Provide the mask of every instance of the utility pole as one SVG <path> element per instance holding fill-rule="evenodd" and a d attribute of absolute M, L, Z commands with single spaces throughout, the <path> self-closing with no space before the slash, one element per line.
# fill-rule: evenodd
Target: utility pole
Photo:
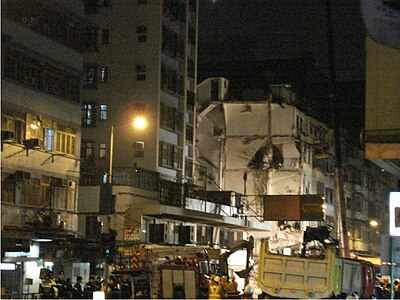
<path fill-rule="evenodd" d="M 334 145 L 336 164 L 336 180 L 339 192 L 339 199 L 336 200 L 339 202 L 339 208 L 340 214 L 336 212 L 336 222 L 338 222 L 338 217 L 340 216 L 342 230 L 341 231 L 342 235 L 341 240 L 341 255 L 344 257 L 349 257 L 350 255 L 349 242 L 347 226 L 346 206 L 344 189 L 343 170 L 343 164 L 341 147 L 340 130 L 338 119 L 338 103 L 336 87 L 335 59 L 334 54 L 333 31 L 331 12 L 331 4 L 330 0 L 326 0 L 327 29 L 328 51 L 329 64 L 330 82 L 330 98 L 332 119 L 332 123 L 334 131 Z"/>
<path fill-rule="evenodd" d="M 267 107 L 267 119 L 268 117 L 267 124 L 268 128 L 267 129 L 267 152 L 268 162 L 266 184 L 266 189 L 267 195 L 271 193 L 270 188 L 270 178 L 271 164 L 273 161 L 273 157 L 272 136 L 272 94 L 271 92 L 268 96 Z"/>

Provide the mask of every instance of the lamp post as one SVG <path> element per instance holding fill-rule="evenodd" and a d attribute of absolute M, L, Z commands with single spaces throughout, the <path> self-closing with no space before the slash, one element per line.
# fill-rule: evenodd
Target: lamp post
<path fill-rule="evenodd" d="M 110 184 L 112 184 L 112 179 L 113 161 L 113 149 L 114 131 L 114 124 L 111 124 L 110 133 L 110 151 L 109 156 L 110 154 L 109 161 L 109 165 L 108 182 Z"/>
<path fill-rule="evenodd" d="M 117 126 L 126 125 L 124 124 L 111 124 L 110 131 L 110 149 L 109 156 L 110 154 L 109 161 L 109 168 L 108 183 L 112 185 L 113 167 L 113 158 L 114 138 L 114 127 Z M 144 117 L 138 116 L 140 117 L 136 117 L 133 121 L 133 127 L 141 130 L 147 127 L 147 121 Z"/>

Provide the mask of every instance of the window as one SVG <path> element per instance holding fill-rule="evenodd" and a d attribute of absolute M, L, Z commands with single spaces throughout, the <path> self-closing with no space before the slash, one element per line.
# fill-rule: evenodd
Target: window
<path fill-rule="evenodd" d="M 188 125 L 186 125 L 186 142 L 191 143 L 189 144 L 193 144 L 194 132 L 194 131 L 193 127 L 192 127 Z"/>
<path fill-rule="evenodd" d="M 135 158 L 139 158 L 144 157 L 144 142 L 142 141 L 138 141 L 134 143 L 134 156 Z"/>
<path fill-rule="evenodd" d="M 213 227 L 209 226 L 204 226 L 206 225 L 200 226 L 198 224 L 197 229 L 196 240 L 197 244 L 202 245 L 211 245 L 213 240 Z"/>
<path fill-rule="evenodd" d="M 146 79 L 146 74 L 137 74 L 137 81 L 145 81 Z"/>
<path fill-rule="evenodd" d="M 187 72 L 188 76 L 192 77 L 193 79 L 195 76 L 195 63 L 193 59 L 188 59 L 188 63 L 187 66 L 188 64 Z"/>
<path fill-rule="evenodd" d="M 175 108 L 169 106 L 161 102 L 160 107 L 160 126 L 165 129 L 172 130 L 176 129 L 182 132 L 183 128 L 183 114 L 175 109 Z"/>
<path fill-rule="evenodd" d="M 93 151 L 93 147 L 94 143 L 92 142 L 82 142 L 81 145 L 81 158 L 85 160 L 93 159 L 93 155 L 94 155 Z"/>
<path fill-rule="evenodd" d="M 21 189 L 21 194 L 20 203 L 21 205 L 30 206 L 40 206 L 40 181 L 38 178 L 32 178 L 27 176 L 26 178 L 22 180 Z"/>
<path fill-rule="evenodd" d="M 186 160 L 185 163 L 185 176 L 189 178 L 192 178 L 193 176 L 193 163 L 190 161 Z"/>
<path fill-rule="evenodd" d="M 136 71 L 137 77 L 137 81 L 145 81 L 146 79 L 146 66 L 142 64 L 143 65 L 136 65 Z"/>
<path fill-rule="evenodd" d="M 85 40 L 84 38 L 85 43 L 84 46 L 85 50 L 90 51 L 97 51 L 98 49 L 98 29 L 95 27 L 87 27 L 86 26 L 84 36 L 85 34 Z"/>
<path fill-rule="evenodd" d="M 163 13 L 170 18 L 173 22 L 179 21 L 183 23 L 187 22 L 186 21 L 186 4 L 182 1 L 163 1 Z"/>
<path fill-rule="evenodd" d="M 1 125 L 2 131 L 6 131 L 11 132 L 11 139 L 17 142 L 22 143 L 25 139 L 26 133 L 26 129 L 25 114 L 14 111 L 7 111 L 4 109 L 2 109 L 2 120 Z"/>
<path fill-rule="evenodd" d="M 334 202 L 334 190 L 330 188 L 325 188 L 325 196 L 326 200 L 329 204 L 333 204 Z"/>
<path fill-rule="evenodd" d="M 61 91 L 61 77 L 56 75 L 49 72 L 45 72 L 45 91 L 49 93 L 58 95 Z"/>
<path fill-rule="evenodd" d="M 25 121 L 17 120 L 15 120 L 15 133 L 14 131 L 15 136 L 15 140 L 19 142 L 22 142 L 25 138 L 26 134 L 26 130 Z"/>
<path fill-rule="evenodd" d="M 54 146 L 55 130 L 50 128 L 45 128 L 44 131 L 44 148 L 48 151 L 52 151 L 54 150 Z"/>
<path fill-rule="evenodd" d="M 78 103 L 80 97 L 79 94 L 79 75 L 66 72 L 62 67 L 58 67 L 43 61 L 39 60 L 35 54 L 5 47 L 3 52 L 4 62 L 4 68 L 3 77 L 18 82 L 28 87 L 36 90 L 40 90 L 46 93 L 58 96 Z"/>
<path fill-rule="evenodd" d="M 97 81 L 96 76 L 97 68 L 93 66 L 86 66 L 84 72 L 84 86 L 90 88 L 96 88 L 97 86 Z"/>
<path fill-rule="evenodd" d="M 162 63 L 161 70 L 161 87 L 163 90 L 171 93 L 183 95 L 184 91 L 184 77 L 179 74 L 178 71 L 163 64 Z"/>
<path fill-rule="evenodd" d="M 174 127 L 175 131 L 182 132 L 183 132 L 183 113 L 180 111 L 175 109 L 174 112 Z"/>
<path fill-rule="evenodd" d="M 99 158 L 104 159 L 106 156 L 106 143 L 100 143 L 99 146 Z"/>
<path fill-rule="evenodd" d="M 147 27 L 145 26 L 138 26 L 136 29 L 137 34 L 138 42 L 146 42 L 147 40 Z"/>
<path fill-rule="evenodd" d="M 196 41 L 196 29 L 194 27 L 190 26 L 189 25 L 188 38 L 189 42 L 193 45 L 195 45 Z"/>
<path fill-rule="evenodd" d="M 107 115 L 108 105 L 106 104 L 101 104 L 100 107 L 100 120 L 107 120 L 108 115 L 107 117 Z"/>
<path fill-rule="evenodd" d="M 82 108 L 82 125 L 85 127 L 91 127 L 95 126 L 95 105 L 93 104 L 84 104 Z"/>
<path fill-rule="evenodd" d="M 111 0 L 103 0 L 102 2 L 102 6 L 105 7 L 110 7 L 111 5 Z"/>
<path fill-rule="evenodd" d="M 317 194 L 325 194 L 325 183 L 321 182 L 322 181 L 317 181 Z"/>
<path fill-rule="evenodd" d="M 162 49 L 163 53 L 173 58 L 177 58 L 182 59 L 184 58 L 185 50 L 185 46 L 184 42 L 179 36 L 176 32 L 164 26 L 163 25 L 162 32 Z"/>
<path fill-rule="evenodd" d="M 160 141 L 159 148 L 159 162 L 160 166 L 167 167 L 173 167 L 174 155 L 174 145 L 169 144 L 165 142 Z"/>
<path fill-rule="evenodd" d="M 109 44 L 109 29 L 103 29 L 102 32 L 102 44 Z"/>
<path fill-rule="evenodd" d="M 54 195 L 54 199 L 53 204 L 55 209 L 62 209 L 73 210 L 75 209 L 76 187 L 76 181 L 70 181 L 66 179 L 58 178 L 52 178 L 51 183 L 52 181 L 52 187 Z"/>
<path fill-rule="evenodd" d="M 69 132 L 65 132 L 57 130 L 56 132 L 55 143 L 55 151 L 58 152 L 64 153 L 66 154 L 75 155 L 76 139 L 76 134 L 74 133 Z"/>
<path fill-rule="evenodd" d="M 174 168 L 177 169 L 182 169 L 182 165 L 183 153 L 182 148 L 178 147 L 179 146 L 174 146 Z"/>
<path fill-rule="evenodd" d="M 100 81 L 103 83 L 107 83 L 108 81 L 108 68 L 106 67 L 101 67 L 100 72 Z"/>
<path fill-rule="evenodd" d="M 15 190 L 17 182 L 16 183 L 16 178 L 15 174 L 10 174 L 2 172 L 1 173 L 1 202 L 14 203 L 15 203 Z"/>
<path fill-rule="evenodd" d="M 150 190 L 155 191 L 159 191 L 160 187 L 159 182 L 159 173 L 152 171 L 140 168 L 136 168 L 135 171 L 134 177 L 134 182 L 133 186 L 138 188 Z"/>
<path fill-rule="evenodd" d="M 138 42 L 146 42 L 147 40 L 147 35 L 138 35 Z"/>

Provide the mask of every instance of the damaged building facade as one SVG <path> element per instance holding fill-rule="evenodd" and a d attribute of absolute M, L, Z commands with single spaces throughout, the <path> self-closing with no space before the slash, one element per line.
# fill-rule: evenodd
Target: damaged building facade
<path fill-rule="evenodd" d="M 307 227 L 327 224 L 337 229 L 338 223 L 337 185 L 335 181 L 335 161 L 333 143 L 333 131 L 326 124 L 304 113 L 297 108 L 296 94 L 286 85 L 271 86 L 271 97 L 264 100 L 233 101 L 229 99 L 229 81 L 223 78 L 209 78 L 198 85 L 198 115 L 196 153 L 199 164 L 206 166 L 208 176 L 214 179 L 206 184 L 211 188 L 233 190 L 244 195 L 248 218 L 262 220 L 263 216 L 263 195 L 323 194 L 325 198 L 325 222 L 265 222 L 270 224 L 271 232 L 251 233 L 257 238 L 270 237 L 273 245 L 278 251 L 291 246 L 295 251 L 301 242 L 303 230 Z M 343 134 L 342 143 L 342 151 L 344 155 L 344 185 L 349 229 L 350 249 L 352 257 L 379 257 L 379 234 L 388 232 L 384 221 L 387 217 L 387 194 L 396 185 L 393 177 L 367 161 L 363 159 L 362 151 L 347 140 Z M 377 220 L 379 227 L 370 226 L 370 220 Z"/>

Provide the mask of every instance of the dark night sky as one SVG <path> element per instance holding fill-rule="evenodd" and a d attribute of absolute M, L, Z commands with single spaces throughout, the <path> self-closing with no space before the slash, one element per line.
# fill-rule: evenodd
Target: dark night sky
<path fill-rule="evenodd" d="M 305 97 L 322 109 L 329 107 L 327 98 L 329 94 L 329 75 L 326 6 L 326 0 L 216 0 L 201 0 L 199 22 L 199 81 L 211 76 L 233 76 L 225 69 L 233 65 L 239 66 L 266 65 L 265 73 L 270 71 L 269 62 L 274 61 L 272 75 L 274 83 L 281 80 L 289 80 L 294 81 L 298 80 Z M 357 127 L 354 133 L 356 136 L 364 125 L 365 77 L 365 51 L 364 47 L 365 33 L 360 13 L 359 0 L 331 0 L 335 56 L 335 65 L 338 94 L 343 110 L 340 111 L 342 123 L 349 128 Z M 253 74 L 255 78 L 263 75 L 259 66 Z M 289 59 L 296 59 L 296 63 L 291 67 L 287 67 Z M 277 72 L 279 62 L 283 62 L 284 66 Z M 303 60 L 305 65 L 297 63 Z"/>

